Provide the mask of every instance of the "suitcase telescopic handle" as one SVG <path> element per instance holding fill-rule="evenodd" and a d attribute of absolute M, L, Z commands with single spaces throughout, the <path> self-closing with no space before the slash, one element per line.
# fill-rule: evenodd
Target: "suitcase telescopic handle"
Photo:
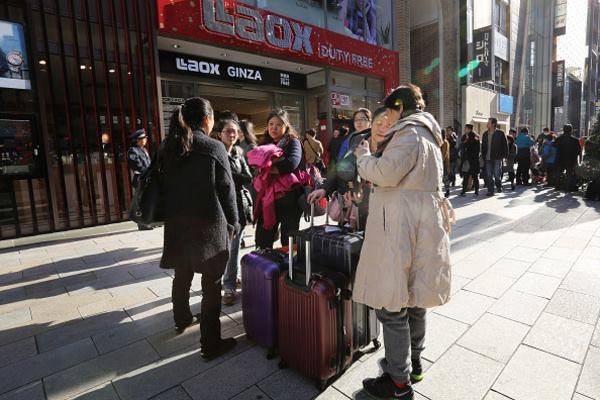
<path fill-rule="evenodd" d="M 326 226 L 329 225 L 329 200 L 326 196 L 326 219 L 325 224 Z"/>
<path fill-rule="evenodd" d="M 291 281 L 293 278 L 293 238 L 291 235 L 288 239 L 288 265 L 289 277 Z"/>
<path fill-rule="evenodd" d="M 314 202 L 311 202 L 310 205 L 310 227 L 313 228 L 314 226 L 315 205 Z"/>
<path fill-rule="evenodd" d="M 305 275 L 305 281 L 306 287 L 308 287 L 310 282 L 311 276 L 311 246 L 310 239 L 307 239 L 305 243 L 305 264 L 306 268 Z"/>

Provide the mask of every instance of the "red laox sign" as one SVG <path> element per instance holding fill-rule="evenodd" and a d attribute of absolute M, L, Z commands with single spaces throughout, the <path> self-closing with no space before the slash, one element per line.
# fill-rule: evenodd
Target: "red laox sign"
<path fill-rule="evenodd" d="M 158 0 L 160 34 L 177 37 L 189 40 L 206 42 L 228 47 L 235 47 L 260 53 L 326 65 L 385 78 L 387 90 L 397 85 L 398 73 L 398 53 L 379 47 L 333 32 L 243 4 L 237 4 L 232 0 L 200 0 L 196 1 Z"/>

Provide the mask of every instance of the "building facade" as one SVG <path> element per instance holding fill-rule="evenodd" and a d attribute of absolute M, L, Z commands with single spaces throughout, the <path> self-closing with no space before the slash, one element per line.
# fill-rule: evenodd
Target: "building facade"
<path fill-rule="evenodd" d="M 194 95 L 208 98 L 217 112 L 234 109 L 240 117 L 252 120 L 259 135 L 264 131 L 267 114 L 276 106 L 287 110 L 296 129 L 317 128 L 321 133 L 321 141 L 328 142 L 328 132 L 343 125 L 351 126 L 352 111 L 362 107 L 375 109 L 387 91 L 398 84 L 398 55 L 393 49 L 392 0 L 380 0 L 363 2 L 345 1 L 321 1 L 307 0 L 287 1 L 246 0 L 242 1 L 202 0 L 195 2 L 158 0 L 159 34 L 160 83 L 164 121 L 168 118 L 173 108 L 185 98 Z"/>
<path fill-rule="evenodd" d="M 427 106 L 427 111 L 433 114 L 443 127 L 449 125 L 455 126 L 459 125 L 459 114 L 461 101 L 460 86 L 460 78 L 457 73 L 460 50 L 459 42 L 461 13 L 460 0 L 398 0 L 394 2 L 395 8 L 395 49 L 399 54 L 400 59 L 399 72 L 400 83 L 414 83 L 421 87 L 425 95 Z"/>
<path fill-rule="evenodd" d="M 318 128 L 325 143 L 334 128 L 351 124 L 352 111 L 362 106 L 375 110 L 387 91 L 398 85 L 399 71 L 407 69 L 407 59 L 400 63 L 396 35 L 397 2 L 392 0 L 351 1 L 347 0 L 197 0 L 6 0 L 0 6 L 0 239 L 83 227 L 126 220 L 131 199 L 130 174 L 125 157 L 131 132 L 144 127 L 149 133 L 152 153 L 168 131 L 168 120 L 174 107 L 193 95 L 210 99 L 216 112 L 232 110 L 255 123 L 258 134 L 263 132 L 269 111 L 277 106 L 287 110 L 296 129 Z"/>
<path fill-rule="evenodd" d="M 533 132 L 541 132 L 545 126 L 559 133 L 565 123 L 571 124 L 574 128 L 576 135 L 585 135 L 589 130 L 597 112 L 598 75 L 599 5 L 597 0 L 555 0 L 550 3 L 540 0 L 528 0 L 525 9 L 526 14 L 523 26 L 523 68 L 518 97 L 517 117 L 516 122 L 518 126 L 526 126 Z"/>
<path fill-rule="evenodd" d="M 142 0 L 87 1 L 73 0 L 7 0 L 0 5 L 0 239 L 109 223 L 127 218 L 131 194 L 129 173 L 125 157 L 129 145 L 128 136 L 135 128 L 145 127 L 151 134 L 154 144 L 159 141 L 157 93 L 154 56 L 157 29 L 155 11 Z"/>

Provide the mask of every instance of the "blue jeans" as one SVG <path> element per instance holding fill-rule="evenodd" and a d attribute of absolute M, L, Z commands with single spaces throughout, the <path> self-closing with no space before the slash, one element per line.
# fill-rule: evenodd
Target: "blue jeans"
<path fill-rule="evenodd" d="M 236 280 L 237 278 L 240 260 L 239 253 L 240 249 L 241 239 L 243 236 L 243 227 L 238 233 L 234 235 L 233 239 L 230 245 L 229 259 L 223 276 L 223 288 L 227 289 L 236 290 Z"/>
<path fill-rule="evenodd" d="M 485 163 L 486 185 L 488 192 L 494 193 L 494 183 L 497 188 L 501 188 L 502 182 L 502 160 L 486 160 Z"/>

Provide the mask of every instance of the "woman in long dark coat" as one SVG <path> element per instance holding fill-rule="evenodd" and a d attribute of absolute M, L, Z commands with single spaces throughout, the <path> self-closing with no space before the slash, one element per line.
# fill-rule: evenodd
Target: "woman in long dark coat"
<path fill-rule="evenodd" d="M 480 168 L 479 161 L 481 153 L 481 145 L 479 137 L 472 129 L 472 125 L 467 125 L 468 131 L 466 134 L 467 138 L 463 146 L 462 154 L 461 171 L 464 173 L 462 186 L 463 186 L 460 196 L 464 196 L 467 190 L 468 186 L 469 177 L 471 177 L 476 197 L 479 192 L 479 176 Z"/>
<path fill-rule="evenodd" d="M 176 129 L 171 130 L 161 151 L 161 160 L 164 172 L 163 186 L 165 207 L 164 248 L 160 266 L 175 270 L 172 293 L 173 308 L 176 330 L 179 334 L 194 322 L 189 303 L 189 292 L 194 273 L 202 274 L 202 298 L 200 319 L 201 341 L 201 356 L 206 359 L 212 359 L 230 350 L 236 344 L 233 338 L 221 339 L 220 332 L 221 292 L 221 278 L 228 260 L 231 239 L 238 229 L 238 216 L 235 189 L 227 153 L 223 144 L 208 137 L 214 125 L 213 112 L 210 102 L 201 98 L 189 98 L 173 116 Z"/>

